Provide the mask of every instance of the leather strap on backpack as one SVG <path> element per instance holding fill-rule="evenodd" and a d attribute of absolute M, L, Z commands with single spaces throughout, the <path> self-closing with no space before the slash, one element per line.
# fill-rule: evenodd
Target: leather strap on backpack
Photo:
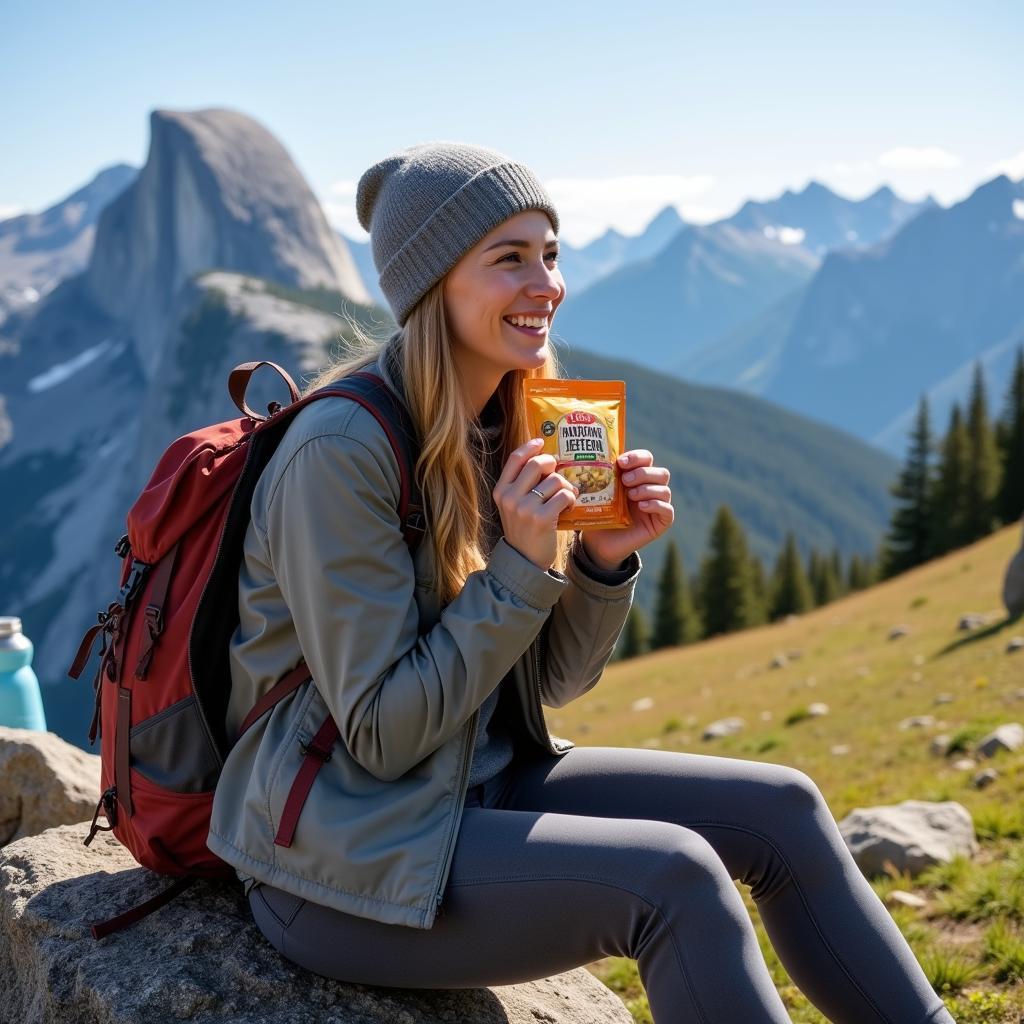
<path fill-rule="evenodd" d="M 305 757 L 289 791 L 281 817 L 278 831 L 273 844 L 284 847 L 290 847 L 301 811 L 320 768 L 332 757 L 331 748 L 340 735 L 339 730 L 332 716 L 328 714 L 314 738 L 307 744 L 303 745 Z"/>

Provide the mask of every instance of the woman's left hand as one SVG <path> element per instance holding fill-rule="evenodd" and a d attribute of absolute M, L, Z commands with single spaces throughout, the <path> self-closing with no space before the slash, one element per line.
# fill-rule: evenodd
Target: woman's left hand
<path fill-rule="evenodd" d="M 674 509 L 671 503 L 670 476 L 668 469 L 654 466 L 652 452 L 641 449 L 624 452 L 618 459 L 619 481 L 626 491 L 632 524 L 626 528 L 583 531 L 581 537 L 586 554 L 602 569 L 615 569 L 636 550 L 654 540 L 666 531 L 674 522 Z"/>

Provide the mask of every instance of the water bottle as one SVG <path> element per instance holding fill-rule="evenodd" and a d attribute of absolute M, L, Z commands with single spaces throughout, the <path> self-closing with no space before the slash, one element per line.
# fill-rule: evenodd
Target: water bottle
<path fill-rule="evenodd" d="M 22 634 L 20 617 L 0 616 L 0 726 L 46 731 L 45 717 L 38 680 L 31 666 L 34 647 L 30 640 Z"/>

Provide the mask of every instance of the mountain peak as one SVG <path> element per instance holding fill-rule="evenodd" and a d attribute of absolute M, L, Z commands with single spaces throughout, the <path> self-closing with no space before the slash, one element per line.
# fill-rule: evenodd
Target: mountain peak
<path fill-rule="evenodd" d="M 136 179 L 101 214 L 85 283 L 89 295 L 105 313 L 131 326 L 147 376 L 154 373 L 170 310 L 181 287 L 197 272 L 215 268 L 255 275 L 289 287 L 332 289 L 361 304 L 370 300 L 344 241 L 331 229 L 316 198 L 281 143 L 255 119 L 225 107 L 191 111 L 156 109 L 150 113 L 151 140 L 146 163 Z"/>

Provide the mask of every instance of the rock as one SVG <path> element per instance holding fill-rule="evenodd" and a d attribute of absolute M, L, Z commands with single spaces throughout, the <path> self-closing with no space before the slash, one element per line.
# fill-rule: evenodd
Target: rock
<path fill-rule="evenodd" d="M 884 873 L 886 860 L 891 862 L 899 872 L 907 872 L 914 876 L 932 864 L 951 861 L 958 853 L 972 858 L 978 851 L 971 815 L 963 805 L 953 801 L 937 802 L 905 800 L 901 804 L 854 809 L 839 824 L 840 831 L 857 864 L 867 876 Z"/>
<path fill-rule="evenodd" d="M 788 664 L 788 660 L 785 654 L 781 653 L 775 655 L 770 664 L 770 668 L 775 669 L 784 667 Z"/>
<path fill-rule="evenodd" d="M 927 901 L 919 895 L 901 890 L 893 890 L 888 893 L 886 899 L 888 903 L 918 908 L 922 908 L 927 906 Z"/>
<path fill-rule="evenodd" d="M 1024 614 L 1024 541 L 1022 541 L 1022 547 L 1012 558 L 1007 568 L 1004 580 L 1002 598 L 1010 618 L 1015 618 Z"/>
<path fill-rule="evenodd" d="M 889 640 L 897 639 L 910 634 L 910 627 L 906 625 L 898 625 L 891 628 L 888 635 Z"/>
<path fill-rule="evenodd" d="M 644 697 L 633 701 L 631 705 L 631 710 L 638 712 L 648 710 L 654 706 L 653 698 L 649 697 Z"/>
<path fill-rule="evenodd" d="M 975 750 L 977 755 L 987 757 L 994 757 L 1000 750 L 1013 751 L 1024 745 L 1024 727 L 1019 723 L 1007 723 L 1000 726 L 979 741 Z"/>
<path fill-rule="evenodd" d="M 941 693 L 935 696 L 934 703 L 937 705 L 952 703 L 954 699 L 954 695 L 947 693 Z"/>
<path fill-rule="evenodd" d="M 702 735 L 703 740 L 718 738 L 732 735 L 741 731 L 745 724 L 745 720 L 739 717 L 730 717 L 710 723 L 705 729 Z"/>
<path fill-rule="evenodd" d="M 849 753 L 851 748 L 849 744 L 835 744 L 830 749 L 831 754 L 835 756 L 843 756 Z"/>
<path fill-rule="evenodd" d="M 993 768 L 987 768 L 976 774 L 971 780 L 971 784 L 974 788 L 981 789 L 986 787 L 998 779 L 999 775 L 997 770 Z"/>
<path fill-rule="evenodd" d="M 927 728 L 935 725 L 936 720 L 933 715 L 919 715 L 903 719 L 899 724 L 900 730 L 906 730 L 914 728 Z"/>
<path fill-rule="evenodd" d="M 957 629 L 960 631 L 971 631 L 985 626 L 988 622 L 988 616 L 980 613 L 965 613 L 958 621 Z"/>
<path fill-rule="evenodd" d="M 478 989 L 420 990 L 342 984 L 300 969 L 277 953 L 255 926 L 239 884 L 202 881 L 130 929 L 97 941 L 90 934 L 86 921 L 117 913 L 167 888 L 166 879 L 140 868 L 115 839 L 101 832 L 89 848 L 82 847 L 86 824 L 55 828 L 0 850 L 0 988 L 4 1001 L 4 1020 L 52 1024 L 149 1024 L 184 1020 L 200 1024 L 309 1024 L 435 1024 L 442 1021 L 470 1021 L 482 1024 L 632 1024 L 622 1001 L 583 967 L 529 983 Z"/>
<path fill-rule="evenodd" d="M 792 649 L 787 652 L 786 656 L 790 660 L 796 660 L 800 659 L 803 655 L 803 651 L 800 649 Z"/>
<path fill-rule="evenodd" d="M 1014 636 L 1009 641 L 1006 648 L 1006 653 L 1012 653 L 1024 649 L 1024 637 L 1020 636 Z"/>
<path fill-rule="evenodd" d="M 969 771 L 976 767 L 976 761 L 971 758 L 960 758 L 952 763 L 953 768 L 959 771 Z"/>
<path fill-rule="evenodd" d="M 828 703 L 818 702 L 814 702 L 809 705 L 808 712 L 811 717 L 818 717 L 827 715 L 830 709 Z"/>
<path fill-rule="evenodd" d="M 935 756 L 941 757 L 945 757 L 949 750 L 952 740 L 950 734 L 940 734 L 933 738 L 930 745 L 930 753 Z"/>
<path fill-rule="evenodd" d="M 55 825 L 75 823 L 92 818 L 100 792 L 100 758 L 71 745 L 51 732 L 0 727 L 0 845 L 41 832 Z"/>

